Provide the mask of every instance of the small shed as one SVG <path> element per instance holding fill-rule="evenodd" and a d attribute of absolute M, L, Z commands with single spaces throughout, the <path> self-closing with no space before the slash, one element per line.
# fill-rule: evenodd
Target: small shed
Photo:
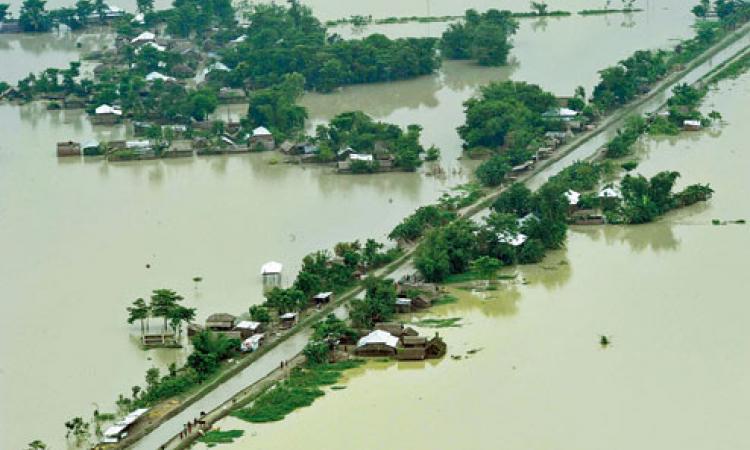
<path fill-rule="evenodd" d="M 281 327 L 286 329 L 290 328 L 296 324 L 298 318 L 298 314 L 293 312 L 289 312 L 279 316 L 280 322 Z"/>
<path fill-rule="evenodd" d="M 263 284 L 265 288 L 269 288 L 277 286 L 280 286 L 281 282 L 282 272 L 283 266 L 280 262 L 271 261 L 264 264 L 261 268 L 261 275 L 263 280 Z"/>
<path fill-rule="evenodd" d="M 216 313 L 218 314 L 213 314 L 206 319 L 206 329 L 213 331 L 229 331 L 233 330 L 235 325 L 236 317 L 230 314 L 224 313 Z"/>
<path fill-rule="evenodd" d="M 331 292 L 323 292 L 316 294 L 313 298 L 314 302 L 318 305 L 321 305 L 329 303 L 333 298 L 333 293 Z"/>
<path fill-rule="evenodd" d="M 109 125 L 117 123 L 121 120 L 122 116 L 122 110 L 115 106 L 111 106 L 104 103 L 95 109 L 95 113 L 92 119 L 92 123 L 100 125 Z"/>
<path fill-rule="evenodd" d="M 699 131 L 701 128 L 701 122 L 698 120 L 684 120 L 683 125 L 683 130 L 688 131 Z"/>
<path fill-rule="evenodd" d="M 423 347 L 413 347 L 409 348 L 397 348 L 396 358 L 401 361 L 418 361 L 426 359 L 426 349 Z"/>
<path fill-rule="evenodd" d="M 79 143 L 71 141 L 65 142 L 57 142 L 57 157 L 77 156 L 81 156 L 81 147 Z"/>
<path fill-rule="evenodd" d="M 252 321 L 239 321 L 235 326 L 234 331 L 239 331 L 243 339 L 246 339 L 260 332 L 262 325 L 260 322 Z"/>
<path fill-rule="evenodd" d="M 84 156 L 98 156 L 103 153 L 102 148 L 98 140 L 91 139 L 91 140 L 86 141 L 81 144 L 81 149 Z"/>
<path fill-rule="evenodd" d="M 399 342 L 398 338 L 384 330 L 376 329 L 367 335 L 359 339 L 357 343 L 357 347 L 355 351 L 358 356 L 394 356 Z"/>

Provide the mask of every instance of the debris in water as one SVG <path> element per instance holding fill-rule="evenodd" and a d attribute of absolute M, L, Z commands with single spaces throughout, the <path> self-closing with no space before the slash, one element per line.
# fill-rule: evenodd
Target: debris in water
<path fill-rule="evenodd" d="M 150 269 L 151 265 L 150 264 L 146 264 L 145 268 L 146 267 L 148 269 Z"/>
<path fill-rule="evenodd" d="M 600 338 L 600 345 L 603 347 L 608 347 L 610 344 L 610 339 L 609 337 L 605 335 L 601 335 Z"/>
<path fill-rule="evenodd" d="M 482 348 L 474 348 L 476 349 L 471 349 L 467 351 L 467 354 L 472 355 L 477 353 L 482 350 L 484 349 Z"/>
<path fill-rule="evenodd" d="M 461 360 L 462 358 L 462 356 L 460 355 L 451 355 L 451 358 L 455 360 Z"/>
<path fill-rule="evenodd" d="M 192 280 L 197 283 L 202 281 L 203 279 L 202 277 L 198 276 L 195 277 L 194 276 Z"/>

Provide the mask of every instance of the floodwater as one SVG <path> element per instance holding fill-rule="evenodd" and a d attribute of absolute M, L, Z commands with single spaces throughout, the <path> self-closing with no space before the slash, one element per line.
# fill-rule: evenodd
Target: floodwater
<path fill-rule="evenodd" d="M 279 155 L 264 154 L 126 163 L 54 158 L 54 146 L 57 141 L 121 138 L 126 128 L 92 127 L 81 111 L 46 111 L 42 105 L 0 105 L 0 282 L 2 297 L 0 320 L 0 448 L 19 448 L 37 437 L 57 448 L 63 447 L 64 421 L 78 415 L 89 417 L 95 408 L 109 412 L 118 393 L 128 394 L 131 385 L 142 384 L 145 369 L 184 359 L 182 350 L 141 351 L 136 343 L 137 326 L 127 326 L 125 308 L 136 297 L 146 297 L 152 289 L 166 287 L 179 290 L 188 306 L 198 307 L 198 321 L 215 312 L 241 312 L 262 300 L 258 268 L 269 259 L 284 262 L 286 282 L 291 281 L 302 257 L 313 250 L 332 247 L 337 241 L 374 237 L 382 240 L 390 229 L 418 206 L 434 201 L 445 190 L 468 179 L 470 164 L 456 161 L 461 144 L 454 130 L 463 120 L 461 105 L 480 86 L 494 80 L 513 79 L 533 81 L 561 95 L 569 95 L 578 84 L 590 89 L 598 71 L 639 48 L 669 45 L 671 39 L 689 35 L 690 18 L 680 1 L 649 2 L 647 11 L 629 19 L 619 16 L 548 20 L 546 28 L 525 20 L 516 38 L 512 67 L 488 69 L 465 63 L 446 63 L 439 75 L 391 84 L 349 87 L 330 95 L 307 95 L 302 102 L 310 108 L 311 126 L 341 112 L 360 108 L 379 119 L 401 124 L 418 123 L 424 127 L 423 144 L 441 147 L 446 176 L 440 179 L 422 174 L 382 174 L 374 176 L 338 176 L 326 168 L 278 165 Z M 35 36 L 0 35 L 0 80 L 14 81 L 50 66 L 64 67 L 81 52 L 99 44 L 91 35 L 47 34 Z M 508 7 L 512 2 L 433 2 L 428 13 L 423 2 L 349 2 L 320 1 L 311 3 L 326 20 L 360 12 L 376 15 L 459 14 L 467 7 Z M 421 23 L 393 27 L 400 34 L 431 35 Z M 570 10 L 602 3 L 591 1 L 550 5 Z"/>
<path fill-rule="evenodd" d="M 271 424 L 247 424 L 231 417 L 219 423 L 222 429 L 244 429 L 247 434 L 228 448 L 257 449 L 315 448 L 350 449 L 410 448 L 535 449 L 629 450 L 633 448 L 702 450 L 709 448 L 740 450 L 750 447 L 750 436 L 744 414 L 750 395 L 750 348 L 746 320 L 750 310 L 747 295 L 745 252 L 750 246 L 750 228 L 746 225 L 712 226 L 711 219 L 732 220 L 750 218 L 750 183 L 746 180 L 750 161 L 744 124 L 750 119 L 750 110 L 736 99 L 750 97 L 750 74 L 738 80 L 722 82 L 720 91 L 709 95 L 704 110 L 720 110 L 727 122 L 716 130 L 648 141 L 641 151 L 642 162 L 636 170 L 648 177 L 664 169 L 681 171 L 678 189 L 692 183 L 709 183 L 717 191 L 712 201 L 675 212 L 656 223 L 642 226 L 577 227 L 571 230 L 566 249 L 552 254 L 539 265 L 518 268 L 517 282 L 504 282 L 496 291 L 454 290 L 460 301 L 423 314 L 432 317 L 460 317 L 463 327 L 438 330 L 449 344 L 449 354 L 463 357 L 423 363 L 371 363 L 347 373 L 344 390 L 330 391 L 314 405 L 291 414 L 282 422 Z M 611 338 L 607 349 L 598 344 L 601 334 Z"/>

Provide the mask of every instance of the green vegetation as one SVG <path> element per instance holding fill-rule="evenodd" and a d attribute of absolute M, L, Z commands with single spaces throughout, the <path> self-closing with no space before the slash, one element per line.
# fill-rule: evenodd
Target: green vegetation
<path fill-rule="evenodd" d="M 419 142 L 422 128 L 418 125 L 409 125 L 405 133 L 398 125 L 381 122 L 375 122 L 372 118 L 360 111 L 342 113 L 331 119 L 328 125 L 321 125 L 316 128 L 316 142 L 320 148 L 319 160 L 335 160 L 338 150 L 352 148 L 356 153 L 373 154 L 376 159 L 393 158 L 393 166 L 405 171 L 414 171 L 423 163 L 419 156 L 426 151 Z"/>
<path fill-rule="evenodd" d="M 508 39 L 518 30 L 518 25 L 510 11 L 501 11 L 494 9 L 490 9 L 484 13 L 479 13 L 475 10 L 470 9 L 465 12 L 464 22 L 451 24 L 443 34 L 440 45 L 442 55 L 448 59 L 476 60 L 478 64 L 488 66 L 498 66 L 506 63 L 509 52 L 512 47 Z"/>
<path fill-rule="evenodd" d="M 288 379 L 279 383 L 262 394 L 248 407 L 234 411 L 232 415 L 246 421 L 256 423 L 272 422 L 281 420 L 288 414 L 297 409 L 311 405 L 315 399 L 324 395 L 323 386 L 334 385 L 340 378 L 344 370 L 356 367 L 362 364 L 363 360 L 348 360 L 330 364 L 319 364 L 303 368 L 296 368 L 292 369 Z"/>
<path fill-rule="evenodd" d="M 217 430 L 210 430 L 200 437 L 198 438 L 198 442 L 204 443 L 209 447 L 213 447 L 219 444 L 229 443 L 233 443 L 235 439 L 241 438 L 244 434 L 244 431 L 240 430 L 229 430 L 225 431 Z"/>
<path fill-rule="evenodd" d="M 388 237 L 392 240 L 409 242 L 417 239 L 423 235 L 425 231 L 431 227 L 440 226 L 446 224 L 457 217 L 455 213 L 444 209 L 436 205 L 430 205 L 418 208 L 414 213 L 406 218 L 392 230 Z"/>
<path fill-rule="evenodd" d="M 611 158 L 620 158 L 628 155 L 632 153 L 632 148 L 639 138 L 648 128 L 646 121 L 640 116 L 631 116 L 626 121 L 625 127 L 617 131 L 617 136 L 612 139 L 606 146 L 606 157 Z"/>
<path fill-rule="evenodd" d="M 360 328 L 371 328 L 375 323 L 382 322 L 388 322 L 393 316 L 395 312 L 396 290 L 393 280 L 387 279 L 380 279 L 373 277 L 368 277 L 363 281 L 366 291 L 365 299 L 355 299 L 350 302 L 349 311 L 350 318 L 354 326 Z"/>
<path fill-rule="evenodd" d="M 246 38 L 241 44 L 223 51 L 223 60 L 232 70 L 228 82 L 234 87 L 245 85 L 262 88 L 276 84 L 287 74 L 297 72 L 303 75 L 306 81 L 306 87 L 326 92 L 342 85 L 403 79 L 431 73 L 440 65 L 435 50 L 436 40 L 428 38 L 417 39 L 413 38 L 392 40 L 382 35 L 373 35 L 357 40 L 344 40 L 338 37 L 326 38 L 326 29 L 313 15 L 311 10 L 293 0 L 288 8 L 280 5 L 252 5 L 246 17 L 250 25 L 240 31 Z"/>
<path fill-rule="evenodd" d="M 622 194 L 622 199 L 609 199 L 603 206 L 611 222 L 620 223 L 638 224 L 651 222 L 667 212 L 674 209 L 691 205 L 700 201 L 706 201 L 714 194 L 710 186 L 697 184 L 688 186 L 681 192 L 673 193 L 672 191 L 675 183 L 680 174 L 673 171 L 663 171 L 648 179 L 640 175 L 635 176 L 627 174 L 620 183 L 620 190 Z"/>
<path fill-rule="evenodd" d="M 455 296 L 448 294 L 444 294 L 437 299 L 432 301 L 432 306 L 437 306 L 456 303 L 458 302 L 458 298 Z"/>
<path fill-rule="evenodd" d="M 188 323 L 195 319 L 196 309 L 185 307 L 179 304 L 184 298 L 172 290 L 166 289 L 158 289 L 153 291 L 148 305 L 142 298 L 136 299 L 127 309 L 129 315 L 127 320 L 130 325 L 136 321 L 140 323 L 142 336 L 145 332 L 147 323 L 150 318 L 163 318 L 162 335 L 165 335 L 169 326 L 175 334 L 181 335 L 183 322 Z"/>
<path fill-rule="evenodd" d="M 459 317 L 455 317 L 451 318 L 434 318 L 422 319 L 411 323 L 417 326 L 429 328 L 449 328 L 460 327 L 462 326 L 459 322 L 463 319 Z"/>
<path fill-rule="evenodd" d="M 27 32 L 45 32 L 50 30 L 53 25 L 49 12 L 45 10 L 46 0 L 24 0 L 21 7 L 19 17 L 19 22 L 22 29 Z"/>

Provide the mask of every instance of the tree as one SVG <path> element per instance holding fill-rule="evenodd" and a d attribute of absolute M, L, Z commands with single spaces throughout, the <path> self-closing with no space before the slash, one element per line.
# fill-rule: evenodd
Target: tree
<path fill-rule="evenodd" d="M 292 288 L 284 289 L 277 287 L 275 287 L 266 293 L 266 305 L 277 310 L 280 315 L 289 312 L 301 311 L 308 303 L 308 298 L 304 292 L 293 287 Z"/>
<path fill-rule="evenodd" d="M 541 2 L 532 1 L 531 4 L 531 9 L 539 16 L 543 16 L 547 15 L 548 11 L 548 6 L 545 2 L 541 1 Z"/>
<path fill-rule="evenodd" d="M 495 66 L 505 64 L 507 60 L 507 56 L 512 46 L 509 42 L 509 37 L 517 31 L 518 24 L 509 11 L 499 11 L 495 9 L 491 9 L 484 13 L 480 14 L 471 9 L 466 11 L 463 23 L 450 25 L 443 34 L 440 45 L 443 56 L 449 59 L 474 59 L 481 65 Z"/>
<path fill-rule="evenodd" d="M 182 323 L 184 322 L 188 324 L 195 319 L 197 309 L 185 307 L 181 305 L 176 305 L 169 311 L 169 319 L 170 325 L 174 332 L 178 335 L 178 339 L 182 337 Z"/>
<path fill-rule="evenodd" d="M 249 308 L 249 312 L 251 320 L 262 323 L 269 323 L 271 319 L 269 311 L 264 307 L 258 305 L 254 305 Z"/>
<path fill-rule="evenodd" d="M 161 377 L 159 369 L 155 367 L 147 369 L 145 377 L 146 384 L 148 389 L 153 389 L 159 384 Z"/>
<path fill-rule="evenodd" d="M 501 184 L 510 168 L 506 161 L 503 157 L 496 155 L 485 161 L 476 169 L 475 174 L 477 178 L 483 185 L 493 187 Z"/>
<path fill-rule="evenodd" d="M 133 302 L 132 306 L 126 308 L 129 314 L 127 321 L 129 324 L 133 324 L 136 320 L 140 321 L 141 331 L 141 336 L 145 335 L 146 325 L 146 321 L 150 316 L 151 312 L 150 308 L 146 303 L 143 298 L 139 298 Z"/>
<path fill-rule="evenodd" d="M 20 10 L 19 21 L 21 28 L 27 32 L 45 32 L 50 30 L 52 26 L 52 23 L 48 13 L 45 9 L 46 0 L 24 0 Z"/>
<path fill-rule="evenodd" d="M 211 91 L 207 89 L 202 89 L 200 90 L 190 92 L 184 104 L 184 111 L 185 115 L 189 116 L 199 121 L 205 120 L 207 116 L 215 110 L 218 104 L 218 100 L 215 94 Z"/>
<path fill-rule="evenodd" d="M 483 279 L 487 281 L 488 285 L 493 281 L 497 272 L 502 266 L 502 262 L 495 258 L 487 256 L 482 256 L 472 261 L 471 265 L 472 269 L 478 273 Z"/>
<path fill-rule="evenodd" d="M 154 8 L 154 0 L 136 0 L 138 13 L 139 12 L 145 14 L 153 12 Z"/>
<path fill-rule="evenodd" d="M 367 277 L 363 283 L 366 289 L 365 297 L 363 300 L 357 299 L 353 300 L 350 305 L 350 317 L 354 326 L 364 328 L 371 328 L 376 322 L 385 322 L 390 320 L 395 312 L 396 290 L 395 286 L 392 280 L 388 279 L 380 279 L 373 277 Z"/>
<path fill-rule="evenodd" d="M 518 217 L 522 217 L 528 214 L 532 211 L 532 202 L 533 194 L 529 188 L 522 183 L 513 183 L 509 188 L 502 192 L 492 206 L 492 209 L 501 213 L 512 213 Z"/>
<path fill-rule="evenodd" d="M 104 22 L 106 18 L 106 13 L 108 8 L 107 5 L 104 0 L 94 0 L 94 9 L 99 18 L 100 23 L 104 23 Z"/>
<path fill-rule="evenodd" d="M 178 302 L 182 301 L 183 297 L 177 294 L 175 291 L 167 289 L 158 289 L 153 291 L 150 300 L 150 307 L 153 317 L 163 317 L 162 338 L 164 338 L 166 334 L 168 322 L 172 317 L 171 315 L 175 312 L 175 308 L 178 306 Z"/>
<path fill-rule="evenodd" d="M 81 417 L 75 417 L 65 423 L 66 430 L 66 438 L 70 438 L 71 436 L 75 438 L 76 445 L 80 446 L 82 444 L 87 441 L 90 436 L 90 424 L 82 419 Z"/>
<path fill-rule="evenodd" d="M 302 353 L 306 358 L 308 365 L 313 366 L 327 363 L 330 352 L 330 347 L 326 342 L 317 340 L 311 340 L 304 348 Z"/>
<path fill-rule="evenodd" d="M 4 3 L 0 3 L 0 23 L 4 22 L 6 18 L 10 18 L 10 13 L 8 13 L 8 12 L 10 5 Z M 33 441 L 36 442 L 38 441 Z"/>

